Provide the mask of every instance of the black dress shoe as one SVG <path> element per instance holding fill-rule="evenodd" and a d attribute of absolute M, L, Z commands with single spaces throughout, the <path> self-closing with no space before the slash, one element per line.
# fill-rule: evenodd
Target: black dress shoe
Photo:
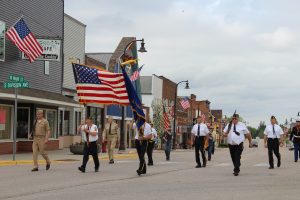
<path fill-rule="evenodd" d="M 201 168 L 201 165 L 196 165 L 195 168 Z"/>
<path fill-rule="evenodd" d="M 109 163 L 110 164 L 114 164 L 114 160 L 110 160 Z"/>
<path fill-rule="evenodd" d="M 281 160 L 278 160 L 277 165 L 277 167 L 280 167 L 281 165 Z"/>
<path fill-rule="evenodd" d="M 206 160 L 203 164 L 203 167 L 206 167 Z"/>
<path fill-rule="evenodd" d="M 153 166 L 153 163 L 148 163 L 148 166 Z"/>
<path fill-rule="evenodd" d="M 35 168 L 34 168 L 31 170 L 32 172 L 39 171 L 37 167 Z"/>
<path fill-rule="evenodd" d="M 137 173 L 140 177 L 141 173 L 140 170 L 136 170 Z"/>
<path fill-rule="evenodd" d="M 46 164 L 46 170 L 49 170 L 50 168 L 50 164 Z"/>
<path fill-rule="evenodd" d="M 235 175 L 233 176 L 238 176 L 239 175 L 239 171 L 238 173 L 237 171 L 233 173 Z"/>
<path fill-rule="evenodd" d="M 95 172 L 99 172 L 99 169 L 95 169 Z"/>
<path fill-rule="evenodd" d="M 82 167 L 78 167 L 78 170 L 82 172 L 83 173 L 85 173 L 85 169 Z"/>
<path fill-rule="evenodd" d="M 273 168 L 275 167 L 271 166 L 267 169 L 275 169 Z"/>

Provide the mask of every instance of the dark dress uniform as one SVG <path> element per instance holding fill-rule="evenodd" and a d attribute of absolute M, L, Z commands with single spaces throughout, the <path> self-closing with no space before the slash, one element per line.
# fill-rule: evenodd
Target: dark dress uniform
<path fill-rule="evenodd" d="M 300 126 L 299 128 L 295 127 L 292 130 L 291 134 L 290 135 L 290 140 L 293 141 L 294 147 L 294 161 L 297 162 L 298 160 L 299 157 L 300 159 L 300 151 L 299 153 L 300 149 Z"/>

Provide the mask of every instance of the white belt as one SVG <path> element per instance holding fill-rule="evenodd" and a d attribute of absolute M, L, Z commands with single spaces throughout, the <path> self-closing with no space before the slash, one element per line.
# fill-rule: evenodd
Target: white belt
<path fill-rule="evenodd" d="M 295 138 L 300 138 L 300 136 L 298 136 L 294 135 Z"/>

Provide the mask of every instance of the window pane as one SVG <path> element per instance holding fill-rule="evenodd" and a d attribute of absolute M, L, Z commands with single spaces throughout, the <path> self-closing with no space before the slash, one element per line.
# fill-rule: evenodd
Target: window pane
<path fill-rule="evenodd" d="M 69 135 L 69 129 L 70 115 L 70 111 L 65 111 L 64 116 L 64 135 Z"/>
<path fill-rule="evenodd" d="M 18 108 L 17 119 L 17 138 L 28 138 L 29 126 L 28 121 L 29 123 L 29 109 L 27 108 Z"/>
<path fill-rule="evenodd" d="M 11 137 L 11 108 L 9 107 L 4 106 L 0 106 L 0 139 L 10 139 Z"/>
<path fill-rule="evenodd" d="M 51 135 L 50 137 L 52 138 L 56 138 L 56 134 L 55 136 L 56 130 L 56 120 L 57 120 L 56 118 L 57 114 L 56 116 L 56 111 L 52 110 L 47 110 L 47 119 L 49 123 Z"/>

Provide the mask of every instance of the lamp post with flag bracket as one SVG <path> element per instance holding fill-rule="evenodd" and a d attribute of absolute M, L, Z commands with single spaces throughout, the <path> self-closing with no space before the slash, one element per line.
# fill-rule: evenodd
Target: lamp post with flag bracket
<path fill-rule="evenodd" d="M 189 84 L 188 80 L 184 81 L 181 81 L 176 84 L 175 92 L 174 103 L 174 112 L 173 127 L 173 145 L 172 145 L 173 147 L 171 148 L 176 149 L 176 114 L 177 98 L 177 93 L 178 85 L 181 83 L 185 82 L 186 84 L 185 89 L 191 89 L 189 88 Z"/>
<path fill-rule="evenodd" d="M 127 149 L 125 147 L 125 106 L 122 106 L 121 111 L 122 118 L 121 118 L 120 135 L 120 141 L 119 150 L 123 150 Z M 126 57 L 126 52 L 131 45 L 135 42 L 141 42 L 141 46 L 139 50 L 138 51 L 142 53 L 147 52 L 147 50 L 145 48 L 145 44 L 144 39 L 139 39 L 141 40 L 133 40 L 126 45 L 124 49 L 123 53 L 119 58 L 119 62 L 121 67 L 122 67 L 121 64 L 122 63 L 121 61 L 122 57 Z M 125 61 L 124 59 L 123 62 Z"/>

